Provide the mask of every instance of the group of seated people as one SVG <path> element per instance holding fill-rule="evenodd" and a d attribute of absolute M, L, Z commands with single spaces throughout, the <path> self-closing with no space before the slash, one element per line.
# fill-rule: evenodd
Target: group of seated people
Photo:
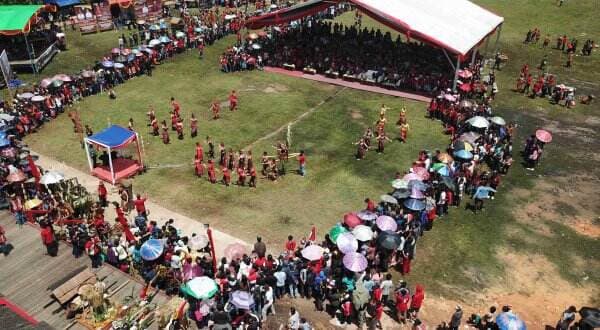
<path fill-rule="evenodd" d="M 394 40 L 389 32 L 383 33 L 379 30 L 358 29 L 354 26 L 345 26 L 335 23 L 315 20 L 310 17 L 298 24 L 290 25 L 274 31 L 271 38 L 265 38 L 262 43 L 261 55 L 265 65 L 304 71 L 308 73 L 326 74 L 333 77 L 364 82 L 389 88 L 409 90 L 430 94 L 447 87 L 450 83 L 449 68 L 445 58 L 440 51 L 420 43 L 403 41 L 399 36 Z"/>

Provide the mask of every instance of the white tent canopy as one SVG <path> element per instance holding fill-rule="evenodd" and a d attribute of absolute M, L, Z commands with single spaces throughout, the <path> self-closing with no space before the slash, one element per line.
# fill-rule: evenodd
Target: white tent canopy
<path fill-rule="evenodd" d="M 411 37 L 447 50 L 458 55 L 465 55 L 476 46 L 487 36 L 494 32 L 503 22 L 503 18 L 467 0 L 350 0 L 350 2 L 360 7 L 370 16 L 395 29 L 405 33 Z"/>

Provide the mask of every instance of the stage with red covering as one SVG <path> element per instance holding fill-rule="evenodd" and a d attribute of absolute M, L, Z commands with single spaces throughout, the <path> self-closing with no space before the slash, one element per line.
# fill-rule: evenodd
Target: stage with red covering
<path fill-rule="evenodd" d="M 142 171 L 144 167 L 139 140 L 139 135 L 135 132 L 117 125 L 113 125 L 100 132 L 84 139 L 91 174 L 103 180 L 114 184 L 120 180 L 133 176 Z M 108 158 L 108 165 L 96 165 L 93 160 L 90 148 L 95 148 L 99 150 L 105 151 Z M 122 157 L 117 156 L 117 150 L 125 148 L 135 142 L 135 148 L 137 155 L 137 159 Z"/>

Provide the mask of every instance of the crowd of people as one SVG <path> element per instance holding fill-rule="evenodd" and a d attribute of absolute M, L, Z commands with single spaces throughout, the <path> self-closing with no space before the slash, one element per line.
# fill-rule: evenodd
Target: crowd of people
<path fill-rule="evenodd" d="M 433 94 L 448 87 L 450 82 L 449 71 L 443 54 L 431 47 L 418 43 L 403 40 L 399 37 L 394 41 L 389 32 L 384 33 L 379 30 L 360 29 L 360 26 L 346 26 L 309 17 L 300 23 L 273 28 L 270 33 L 262 33 L 245 44 L 238 42 L 238 47 L 232 47 L 221 56 L 221 68 L 225 72 L 253 69 L 254 65 L 290 68 L 335 76 L 340 78 L 357 80 L 396 89 L 410 90 L 422 93 Z"/>

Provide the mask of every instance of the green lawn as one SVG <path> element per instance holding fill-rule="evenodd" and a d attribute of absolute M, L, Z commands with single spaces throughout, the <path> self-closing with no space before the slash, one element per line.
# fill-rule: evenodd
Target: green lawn
<path fill-rule="evenodd" d="M 79 104 L 84 122 L 91 124 L 97 132 L 109 122 L 125 125 L 131 116 L 144 139 L 148 165 L 156 168 L 135 179 L 135 186 L 163 205 L 197 218 L 231 234 L 251 241 L 260 232 L 269 244 L 281 244 L 288 233 L 299 237 L 308 232 L 311 223 L 318 223 L 321 235 L 346 212 L 362 208 L 364 197 L 376 197 L 390 189 L 388 183 L 396 171 L 406 169 L 420 150 L 444 148 L 448 139 L 441 134 L 441 125 L 424 118 L 424 104 L 260 72 L 223 74 L 218 71 L 217 55 L 234 39 L 228 38 L 209 48 L 204 59 L 200 60 L 191 52 L 160 66 L 151 78 L 139 77 L 117 88 L 118 100 L 112 101 L 105 95 L 91 97 Z M 463 210 L 454 210 L 421 239 L 413 272 L 407 280 L 425 283 L 430 291 L 456 297 L 465 287 L 474 290 L 487 286 L 505 273 L 495 254 L 499 247 L 510 246 L 526 254 L 541 254 L 557 265 L 561 275 L 573 283 L 591 285 L 596 289 L 600 281 L 600 241 L 584 237 L 564 225 L 549 221 L 553 235 L 551 239 L 516 221 L 511 211 L 524 205 L 527 201 L 513 202 L 510 191 L 516 188 L 533 189 L 536 178 L 516 163 L 504 180 L 498 199 L 487 204 L 485 212 L 476 216 Z M 497 74 L 500 91 L 494 106 L 499 115 L 519 123 L 519 140 L 515 142 L 515 150 L 520 149 L 522 140 L 537 127 L 547 125 L 549 120 L 558 120 L 560 124 L 592 128 L 590 145 L 582 144 L 572 137 L 555 136 L 555 141 L 547 147 L 538 175 L 562 175 L 584 170 L 598 178 L 598 168 L 574 155 L 598 150 L 598 127 L 585 121 L 589 115 L 598 113 L 598 104 L 567 110 L 542 99 L 533 100 L 511 91 L 519 69 L 525 62 L 534 68 L 545 54 L 549 54 L 551 72 L 558 74 L 559 82 L 573 83 L 582 92 L 598 92 L 600 66 L 597 51 L 589 58 L 577 57 L 573 69 L 564 68 L 565 55 L 551 49 L 543 50 L 538 46 L 521 44 L 527 29 L 537 26 L 554 39 L 558 33 L 578 36 L 581 45 L 587 36 L 599 40 L 600 23 L 593 14 L 598 4 L 593 0 L 569 2 L 562 8 L 555 7 L 552 1 L 503 1 L 481 0 L 481 4 L 505 17 L 500 49 L 509 55 L 511 61 Z M 261 180 L 257 189 L 212 185 L 193 176 L 191 163 L 195 140 L 188 138 L 180 142 L 171 135 L 172 144 L 167 146 L 147 134 L 145 114 L 150 104 L 154 105 L 160 118 L 166 119 L 171 95 L 182 103 L 184 119 L 192 112 L 200 117 L 200 139 L 208 135 L 234 149 L 244 148 L 260 138 L 293 120 L 323 100 L 331 99 L 295 125 L 292 130 L 292 150 L 306 149 L 308 156 L 308 176 L 304 178 L 291 174 L 276 183 Z M 356 147 L 351 145 L 368 125 L 373 125 L 381 102 L 394 109 L 388 112 L 388 133 L 396 134 L 394 124 L 401 106 L 407 106 L 411 130 L 409 144 L 389 143 L 385 156 L 369 153 L 366 160 L 357 161 L 352 157 Z M 65 115 L 26 139 L 32 148 L 82 169 L 87 169 L 86 159 Z M 82 37 L 69 35 L 70 51 L 58 55 L 42 76 L 64 71 L 74 71 L 90 63 L 116 42 L 117 35 L 107 33 Z M 232 88 L 240 93 L 240 110 L 234 114 L 223 110 L 223 118 L 217 122 L 209 120 L 209 103 L 215 98 L 224 101 Z M 256 160 L 264 149 L 273 153 L 271 144 L 286 137 L 282 134 L 258 143 L 252 148 Z M 569 262 L 574 255 L 590 262 L 587 270 Z M 353 14 L 349 13 L 337 19 L 344 22 L 353 22 Z M 363 26 L 375 25 L 374 21 L 364 17 Z M 586 283 L 580 282 L 584 272 L 590 276 Z M 159 167 L 187 163 L 184 167 Z M 507 233 L 507 226 L 518 230 Z M 293 160 L 287 168 L 296 168 Z"/>

